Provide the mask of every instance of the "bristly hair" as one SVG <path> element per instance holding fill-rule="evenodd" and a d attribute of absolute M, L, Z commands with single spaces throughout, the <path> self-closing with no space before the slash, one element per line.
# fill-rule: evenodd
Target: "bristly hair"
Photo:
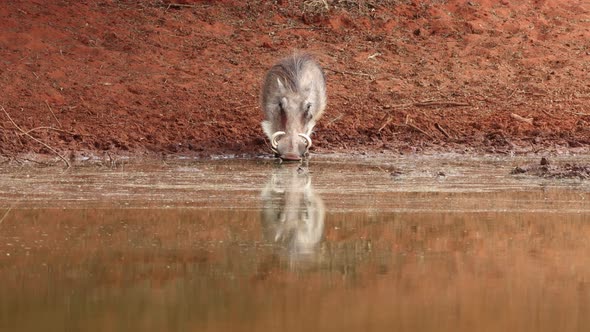
<path fill-rule="evenodd" d="M 287 88 L 293 92 L 300 92 L 300 88 L 298 84 L 301 73 L 306 63 L 312 62 L 315 63 L 315 61 L 311 55 L 307 53 L 295 53 L 283 59 L 271 68 L 269 72 L 277 76 L 285 86 Z"/>

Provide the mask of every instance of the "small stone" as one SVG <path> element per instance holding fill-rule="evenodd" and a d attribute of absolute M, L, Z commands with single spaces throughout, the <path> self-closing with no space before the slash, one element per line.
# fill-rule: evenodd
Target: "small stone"
<path fill-rule="evenodd" d="M 514 168 L 511 172 L 511 174 L 522 174 L 527 172 L 527 170 L 521 167 L 518 166 Z"/>
<path fill-rule="evenodd" d="M 390 172 L 390 176 L 393 177 L 398 177 L 402 175 L 403 174 L 402 172 L 398 170 L 393 170 L 395 171 Z"/>

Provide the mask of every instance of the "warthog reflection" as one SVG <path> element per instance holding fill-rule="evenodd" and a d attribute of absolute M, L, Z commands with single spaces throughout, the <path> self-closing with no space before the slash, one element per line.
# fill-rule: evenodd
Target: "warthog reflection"
<path fill-rule="evenodd" d="M 292 256 L 312 254 L 322 238 L 324 226 L 325 209 L 322 199 L 315 194 L 311 182 L 311 176 L 305 168 L 299 167 L 281 167 L 274 170 L 262 192 L 263 207 L 262 212 L 262 223 L 264 235 L 267 241 L 278 243 L 284 246 Z"/>

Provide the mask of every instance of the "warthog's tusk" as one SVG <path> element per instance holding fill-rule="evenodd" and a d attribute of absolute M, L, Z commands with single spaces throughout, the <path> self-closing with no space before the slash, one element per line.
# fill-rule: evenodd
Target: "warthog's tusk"
<path fill-rule="evenodd" d="M 278 142 L 278 138 L 281 136 L 287 134 L 283 131 L 278 131 L 274 133 L 271 138 L 271 142 L 272 150 L 275 152 L 277 152 Z"/>
<path fill-rule="evenodd" d="M 308 149 L 312 146 L 312 142 L 311 138 L 306 134 L 300 133 L 297 135 L 305 139 L 306 143 L 306 148 Z"/>

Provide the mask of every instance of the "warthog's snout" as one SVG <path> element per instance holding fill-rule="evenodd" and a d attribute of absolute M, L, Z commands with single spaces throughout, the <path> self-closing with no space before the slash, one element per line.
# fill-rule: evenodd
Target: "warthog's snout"
<path fill-rule="evenodd" d="M 307 153 L 312 144 L 311 138 L 307 135 L 302 133 L 294 134 L 288 134 L 283 131 L 279 131 L 272 135 L 271 140 L 272 149 L 275 153 L 278 156 L 282 159 L 288 161 L 300 161 Z"/>

